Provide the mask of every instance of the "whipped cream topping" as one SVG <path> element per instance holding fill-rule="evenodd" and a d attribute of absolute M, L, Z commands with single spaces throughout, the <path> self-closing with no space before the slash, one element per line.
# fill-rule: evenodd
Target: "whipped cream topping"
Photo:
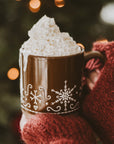
<path fill-rule="evenodd" d="M 33 26 L 31 29 L 31 30 L 28 31 L 29 39 L 25 42 L 24 43 L 21 48 L 20 51 L 27 54 L 27 53 L 32 55 L 43 56 L 63 56 L 72 55 L 81 52 L 80 48 L 69 34 L 64 32 L 60 32 L 60 30 L 58 26 L 56 24 L 54 18 L 50 18 L 45 15 L 35 24 Z"/>

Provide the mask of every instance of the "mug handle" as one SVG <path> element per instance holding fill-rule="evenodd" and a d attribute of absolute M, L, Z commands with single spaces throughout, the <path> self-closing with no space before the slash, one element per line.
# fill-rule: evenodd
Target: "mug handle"
<path fill-rule="evenodd" d="M 92 51 L 88 52 L 85 52 L 84 54 L 84 58 L 85 62 L 84 65 L 86 65 L 86 64 L 90 59 L 95 58 L 99 58 L 103 65 L 104 65 L 104 64 L 106 60 L 106 58 L 101 52 L 97 51 Z"/>

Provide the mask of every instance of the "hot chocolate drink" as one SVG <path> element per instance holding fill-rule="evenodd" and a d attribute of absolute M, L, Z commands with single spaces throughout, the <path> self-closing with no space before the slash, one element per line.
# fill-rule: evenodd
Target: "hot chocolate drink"
<path fill-rule="evenodd" d="M 84 56 L 84 49 L 77 45 L 73 39 L 68 33 L 60 32 L 59 27 L 55 23 L 54 19 L 44 16 L 36 23 L 28 33 L 29 39 L 24 43 L 20 49 L 20 60 L 19 58 L 20 66 L 20 85 L 21 103 L 21 107 L 24 113 L 25 112 L 34 114 L 39 112 L 48 113 L 64 114 L 79 110 L 79 101 L 81 86 L 81 80 L 83 67 L 85 58 L 90 59 L 91 57 L 95 57 L 94 53 Z M 96 57 L 102 57 L 97 51 Z"/>

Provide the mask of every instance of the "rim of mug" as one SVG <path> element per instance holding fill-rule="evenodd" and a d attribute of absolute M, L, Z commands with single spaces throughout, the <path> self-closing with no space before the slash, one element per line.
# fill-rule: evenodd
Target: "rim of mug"
<path fill-rule="evenodd" d="M 62 56 L 41 56 L 33 54 L 29 54 L 29 57 L 39 58 L 52 59 L 56 59 L 65 58 L 72 57 L 78 55 L 80 55 L 85 52 L 84 51 L 85 49 L 83 47 L 79 46 L 81 49 L 81 51 L 75 54 Z M 21 48 L 20 52 L 23 53 L 23 50 Z"/>

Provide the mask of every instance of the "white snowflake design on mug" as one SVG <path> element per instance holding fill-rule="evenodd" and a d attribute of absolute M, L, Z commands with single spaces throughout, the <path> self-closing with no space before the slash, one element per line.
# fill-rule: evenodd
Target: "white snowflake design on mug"
<path fill-rule="evenodd" d="M 38 113 L 42 111 L 39 111 L 39 106 L 43 101 L 42 102 L 42 97 L 45 97 L 46 101 L 45 102 L 46 111 L 50 113 L 55 113 L 62 114 L 69 113 L 75 111 L 79 109 L 79 101 L 77 99 L 78 94 L 79 96 L 79 91 L 76 90 L 76 88 L 77 86 L 75 85 L 71 88 L 68 87 L 67 83 L 68 83 L 66 79 L 64 82 L 64 88 L 59 90 L 59 91 L 52 89 L 51 88 L 51 92 L 54 96 L 55 93 L 55 101 L 52 102 L 52 95 L 45 95 L 45 87 L 44 89 L 41 85 L 38 90 L 32 90 L 33 88 L 34 87 L 30 84 L 27 85 L 27 90 L 23 90 L 23 94 L 25 94 L 21 96 L 21 107 L 26 110 L 33 113 Z M 28 97 L 29 99 L 30 102 L 28 102 Z M 75 92 L 75 96 L 74 98 L 74 94 Z M 31 104 L 32 102 L 33 106 Z M 31 109 L 32 106 L 32 111 Z M 56 108 L 55 106 L 56 104 Z"/>
<path fill-rule="evenodd" d="M 57 103 L 60 103 L 60 105 L 57 105 L 56 110 L 54 109 L 50 106 L 47 107 L 47 111 L 53 111 L 59 113 L 67 113 L 78 110 L 79 108 L 79 100 L 78 102 L 75 96 L 75 98 L 71 97 L 73 96 L 72 92 L 76 89 L 76 85 L 72 86 L 74 87 L 70 89 L 71 88 L 68 88 L 67 84 L 67 80 L 65 80 L 64 83 L 64 89 L 62 89 L 59 91 L 57 91 L 53 89 L 51 89 L 51 93 L 52 92 L 56 94 L 56 99 L 53 103 L 52 101 L 51 104 L 52 106 Z M 61 111 L 62 104 L 64 107 L 64 111 Z M 78 91 L 76 91 L 75 93 L 77 96 L 78 92 Z M 69 103 L 70 107 L 68 109 L 68 105 Z M 73 102 L 75 103 L 72 103 Z"/>

